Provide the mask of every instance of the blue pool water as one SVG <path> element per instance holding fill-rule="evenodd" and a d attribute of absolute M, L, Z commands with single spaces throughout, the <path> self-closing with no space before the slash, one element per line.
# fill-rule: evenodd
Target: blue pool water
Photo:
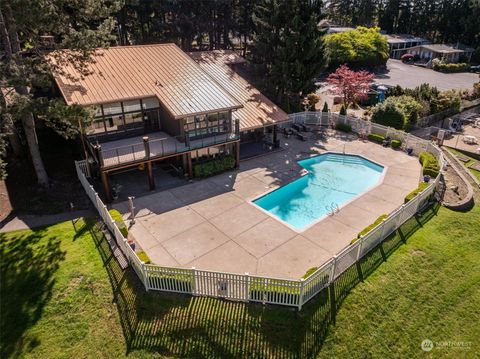
<path fill-rule="evenodd" d="M 254 203 L 275 216 L 298 230 L 301 230 L 318 220 L 330 212 L 329 206 L 335 204 L 340 207 L 345 203 L 379 183 L 384 167 L 359 156 L 330 153 L 320 155 L 297 162 L 308 171 L 306 175 L 255 200 Z"/>

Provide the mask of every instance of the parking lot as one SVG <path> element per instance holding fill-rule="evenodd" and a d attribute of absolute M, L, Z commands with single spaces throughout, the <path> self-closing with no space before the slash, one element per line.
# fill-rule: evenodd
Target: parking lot
<path fill-rule="evenodd" d="M 418 66 L 405 64 L 399 60 L 389 59 L 387 63 L 387 71 L 382 73 L 377 73 L 374 81 L 380 83 L 393 86 L 398 85 L 408 88 L 414 88 L 424 83 L 428 83 L 433 86 L 436 86 L 439 90 L 462 89 L 468 89 L 472 88 L 474 83 L 479 81 L 479 75 L 474 73 L 443 73 L 424 68 Z"/>

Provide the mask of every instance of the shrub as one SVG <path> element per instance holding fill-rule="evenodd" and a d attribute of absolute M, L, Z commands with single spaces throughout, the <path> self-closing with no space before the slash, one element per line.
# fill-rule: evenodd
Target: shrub
<path fill-rule="evenodd" d="M 416 189 L 409 193 L 404 199 L 404 203 L 406 203 L 413 199 L 413 198 L 425 189 L 429 184 L 425 182 L 421 182 Z"/>
<path fill-rule="evenodd" d="M 125 238 L 129 237 L 128 236 L 128 229 L 125 223 L 121 214 L 118 210 L 114 209 L 110 209 L 109 212 L 110 215 L 115 222 L 120 231 Z"/>
<path fill-rule="evenodd" d="M 344 132 L 351 132 L 352 130 L 352 128 L 350 124 L 338 123 L 337 123 L 335 127 L 337 131 L 338 130 Z"/>
<path fill-rule="evenodd" d="M 405 118 L 404 114 L 394 103 L 385 101 L 384 103 L 380 103 L 375 106 L 373 110 L 372 115 L 371 121 L 386 126 L 392 127 L 396 129 L 403 129 L 405 122 Z"/>
<path fill-rule="evenodd" d="M 394 148 L 400 148 L 402 142 L 399 140 L 392 140 L 391 143 L 391 147 Z"/>
<path fill-rule="evenodd" d="M 437 160 L 433 154 L 429 152 L 421 152 L 419 155 L 419 160 L 422 165 L 423 173 L 423 175 L 428 175 L 433 178 L 437 177 L 439 173 L 440 169 L 439 164 Z"/>
<path fill-rule="evenodd" d="M 381 135 L 372 133 L 368 135 L 368 139 L 371 141 L 379 143 L 383 143 L 383 142 L 385 139 L 385 137 Z"/>
<path fill-rule="evenodd" d="M 322 112 L 326 112 L 325 113 L 329 111 L 328 105 L 326 101 L 325 101 L 322 111 Z"/>
<path fill-rule="evenodd" d="M 433 68 L 433 70 L 443 72 L 449 73 L 464 72 L 468 71 L 469 67 L 470 66 L 466 63 L 446 63 L 438 59 L 434 59 L 432 62 Z"/>
<path fill-rule="evenodd" d="M 150 259 L 147 254 L 143 251 L 141 251 L 136 253 L 139 259 L 146 264 L 150 264 L 151 263 Z"/>
<path fill-rule="evenodd" d="M 315 272 L 318 268 L 319 267 L 312 267 L 311 269 L 310 267 L 302 277 L 304 279 L 306 279 Z"/>
<path fill-rule="evenodd" d="M 374 28 L 358 27 L 355 29 L 347 32 L 330 34 L 325 36 L 325 47 L 330 59 L 330 67 L 332 68 L 345 63 L 350 65 L 363 67 L 364 66 L 375 66 L 385 64 L 389 57 L 389 52 L 388 43 L 385 37 L 380 33 L 379 28 Z"/>
<path fill-rule="evenodd" d="M 344 103 L 341 107 L 341 108 L 339 112 L 340 115 L 344 115 L 344 117 L 347 113 L 347 109 Z"/>
<path fill-rule="evenodd" d="M 351 244 L 355 243 L 361 236 L 363 236 L 369 232 L 383 222 L 383 220 L 387 218 L 389 216 L 386 214 L 382 214 L 384 215 L 379 216 L 372 224 L 366 227 L 360 232 L 358 234 L 356 238 L 351 241 Z"/>
<path fill-rule="evenodd" d="M 193 166 L 194 177 L 206 177 L 228 170 L 235 168 L 235 160 L 233 156 L 230 155 L 222 157 L 202 163 L 198 163 Z"/>

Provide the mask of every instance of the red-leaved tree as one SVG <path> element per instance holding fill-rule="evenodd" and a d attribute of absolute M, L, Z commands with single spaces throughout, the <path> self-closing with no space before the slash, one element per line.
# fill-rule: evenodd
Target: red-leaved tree
<path fill-rule="evenodd" d="M 326 80 L 330 84 L 334 86 L 330 92 L 343 97 L 345 106 L 347 107 L 352 104 L 367 97 L 370 82 L 372 82 L 374 75 L 367 71 L 356 71 L 352 70 L 345 64 L 337 68 L 337 70 L 329 75 Z"/>

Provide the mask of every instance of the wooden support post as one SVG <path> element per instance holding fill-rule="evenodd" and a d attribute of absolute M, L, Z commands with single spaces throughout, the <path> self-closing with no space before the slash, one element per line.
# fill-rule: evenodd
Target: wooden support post
<path fill-rule="evenodd" d="M 154 190 L 155 188 L 155 179 L 154 179 L 152 163 L 151 161 L 150 161 L 146 163 L 148 178 L 149 184 L 149 188 L 150 190 Z"/>
<path fill-rule="evenodd" d="M 105 194 L 106 202 L 109 203 L 112 201 L 112 193 L 111 188 L 109 183 L 108 172 L 104 171 L 101 171 L 101 178 Z"/>
<path fill-rule="evenodd" d="M 99 144 L 98 143 L 95 147 L 95 149 L 97 156 L 100 168 L 104 167 L 104 161 L 102 151 L 101 145 Z"/>
<path fill-rule="evenodd" d="M 150 153 L 149 138 L 148 136 L 144 136 L 143 139 L 144 149 L 145 153 L 145 157 L 148 158 L 150 157 Z"/>
<path fill-rule="evenodd" d="M 280 146 L 277 144 L 278 132 L 277 125 L 274 125 L 273 128 L 273 142 L 274 148 L 278 148 Z"/>
<path fill-rule="evenodd" d="M 186 166 L 188 176 L 190 179 L 193 178 L 193 170 L 192 161 L 191 152 L 187 152 L 189 153 L 186 153 L 186 157 L 187 167 Z"/>
<path fill-rule="evenodd" d="M 240 164 L 240 141 L 237 141 L 235 144 L 235 167 L 238 168 L 239 168 Z"/>

